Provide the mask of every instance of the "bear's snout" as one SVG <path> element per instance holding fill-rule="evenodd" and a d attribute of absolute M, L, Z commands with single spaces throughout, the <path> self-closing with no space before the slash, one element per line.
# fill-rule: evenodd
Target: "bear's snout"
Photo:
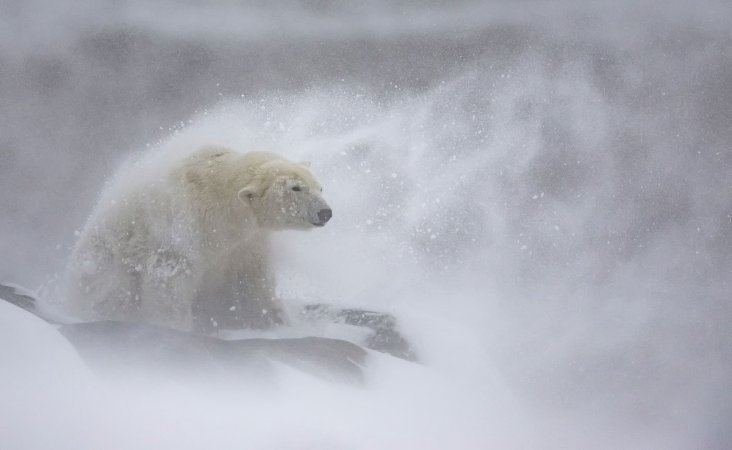
<path fill-rule="evenodd" d="M 322 226 L 326 224 L 330 219 L 332 216 L 332 210 L 329 208 L 325 208 L 320 210 L 317 214 L 319 222 L 315 225 Z"/>

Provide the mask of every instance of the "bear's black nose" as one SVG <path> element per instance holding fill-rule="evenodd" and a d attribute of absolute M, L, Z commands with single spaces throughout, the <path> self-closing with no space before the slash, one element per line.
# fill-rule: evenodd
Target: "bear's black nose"
<path fill-rule="evenodd" d="M 329 209 L 321 209 L 318 213 L 318 218 L 321 224 L 325 225 L 324 224 L 329 221 L 332 216 L 332 210 L 328 208 Z"/>

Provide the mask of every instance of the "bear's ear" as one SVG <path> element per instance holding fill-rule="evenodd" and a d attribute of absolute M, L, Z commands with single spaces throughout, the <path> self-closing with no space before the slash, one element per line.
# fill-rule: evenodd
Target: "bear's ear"
<path fill-rule="evenodd" d="M 238 196 L 240 200 L 244 203 L 248 205 L 250 200 L 254 197 L 256 196 L 256 192 L 253 186 L 250 185 L 245 187 L 238 191 Z"/>
<path fill-rule="evenodd" d="M 309 161 L 300 161 L 300 163 L 299 164 L 307 168 L 310 168 L 311 166 L 311 162 Z"/>

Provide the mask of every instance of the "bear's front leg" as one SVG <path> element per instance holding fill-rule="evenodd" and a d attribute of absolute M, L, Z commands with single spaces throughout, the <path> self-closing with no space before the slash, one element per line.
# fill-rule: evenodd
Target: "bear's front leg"
<path fill-rule="evenodd" d="M 194 300 L 192 309 L 193 329 L 198 333 L 211 334 L 221 330 L 234 330 L 247 329 L 260 330 L 269 329 L 286 323 L 286 317 L 283 310 L 275 296 L 272 289 L 261 289 L 264 283 L 260 280 L 253 284 L 248 277 L 243 277 L 227 286 L 219 286 L 214 289 L 209 288 L 199 290 Z M 262 292 L 272 291 L 272 294 Z"/>
<path fill-rule="evenodd" d="M 219 330 L 253 329 L 258 330 L 269 329 L 287 322 L 282 306 L 276 297 L 274 276 L 269 269 L 268 258 L 264 255 L 238 249 L 242 251 L 233 251 L 208 270 L 204 275 L 193 303 L 193 322 L 195 331 L 209 334 Z"/>

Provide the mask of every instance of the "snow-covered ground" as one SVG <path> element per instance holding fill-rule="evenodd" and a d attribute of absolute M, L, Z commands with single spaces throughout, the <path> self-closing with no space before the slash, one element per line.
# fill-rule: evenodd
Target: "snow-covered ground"
<path fill-rule="evenodd" d="M 335 215 L 327 227 L 307 233 L 283 232 L 275 244 L 280 296 L 382 310 L 395 315 L 420 356 L 419 365 L 371 353 L 363 386 L 331 383 L 282 366 L 266 380 L 177 377 L 136 366 L 118 377 L 92 372 L 54 327 L 0 301 L 0 447 L 4 449 L 85 448 L 441 449 L 446 448 L 725 448 L 732 439 L 732 337 L 728 330 L 732 269 L 732 45 L 730 8 L 722 2 L 691 6 L 683 2 L 608 2 L 585 5 L 562 2 L 462 2 L 448 5 L 382 1 L 348 7 L 329 2 L 225 2 L 204 9 L 165 2 L 91 2 L 83 7 L 37 1 L 5 2 L 0 12 L 0 279 L 31 287 L 51 285 L 105 181 L 132 154 L 208 143 L 280 151 L 291 159 L 309 159 Z"/>

